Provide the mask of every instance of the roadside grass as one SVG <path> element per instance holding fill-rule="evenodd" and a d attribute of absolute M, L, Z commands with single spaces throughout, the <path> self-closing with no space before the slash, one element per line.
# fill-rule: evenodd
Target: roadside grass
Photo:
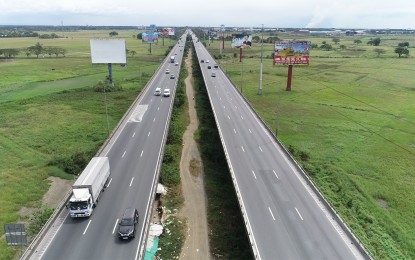
<path fill-rule="evenodd" d="M 68 158 L 78 153 L 88 154 L 92 157 L 107 137 L 104 97 L 103 93 L 94 92 L 93 88 L 99 79 L 104 80 L 108 70 L 105 65 L 91 65 L 89 58 L 72 55 L 72 45 L 89 54 L 89 38 L 81 42 L 74 33 L 73 41 L 67 45 L 69 58 L 29 58 L 19 57 L 6 62 L 0 58 L 0 76 L 3 80 L 0 84 L 0 132 L 0 189 L 2 193 L 0 197 L 0 226 L 9 223 L 24 222 L 30 225 L 33 220 L 26 216 L 20 215 L 19 211 L 23 208 L 41 209 L 45 207 L 40 201 L 49 187 L 48 176 L 56 176 L 72 180 L 75 176 L 66 173 L 54 163 L 58 159 Z M 127 67 L 114 67 L 114 80 L 119 81 L 123 87 L 122 91 L 107 93 L 109 120 L 109 129 L 113 129 L 159 65 L 168 47 L 159 46 L 149 60 L 146 53 L 147 46 L 140 42 L 137 47 L 143 56 L 128 57 L 129 63 Z M 5 230 L 0 230 L 0 259 L 13 259 L 20 248 L 7 247 L 3 234 Z M 27 39 L 5 39 L 0 42 L 0 48 L 11 48 L 16 41 L 22 41 L 21 45 L 28 46 L 32 45 Z M 44 222 L 46 214 L 39 219 Z M 39 221 L 33 224 L 39 227 Z"/>
<path fill-rule="evenodd" d="M 371 37 L 367 36 L 361 38 L 363 43 L 357 46 L 352 41 L 357 38 L 342 37 L 340 43 L 348 46 L 345 51 L 337 49 L 331 51 L 311 50 L 310 66 L 294 66 L 293 71 L 292 92 L 285 91 L 286 84 L 287 66 L 273 65 L 271 57 L 263 60 L 263 96 L 257 95 L 259 80 L 260 44 L 255 45 L 251 50 L 247 50 L 242 63 L 232 55 L 240 50 L 227 49 L 223 52 L 226 56 L 218 61 L 231 79 L 247 98 L 273 131 L 278 128 L 278 137 L 291 151 L 325 196 L 362 241 L 376 259 L 415 259 L 415 230 L 413 226 L 415 219 L 415 191 L 413 187 L 415 180 L 415 166 L 414 162 L 415 146 L 415 77 L 414 58 L 399 58 L 393 51 L 398 42 L 409 41 L 411 46 L 415 45 L 414 36 L 381 36 L 381 47 L 387 51 L 378 58 L 372 47 L 365 44 Z M 311 41 L 320 43 L 324 40 L 333 45 L 330 38 L 320 38 L 308 37 Z M 210 52 L 217 56 L 219 52 L 217 46 L 210 46 Z M 273 45 L 266 45 L 267 55 L 272 53 Z M 280 38 L 296 37 L 284 35 Z"/>
<path fill-rule="evenodd" d="M 194 53 L 193 66 L 194 84 L 197 114 L 199 119 L 199 127 L 195 134 L 195 138 L 199 146 L 203 163 L 205 188 L 207 196 L 207 209 L 209 230 L 209 241 L 212 258 L 235 259 L 254 259 L 237 199 L 221 143 L 205 86 L 203 80 L 196 54 L 193 47 L 192 50 Z"/>
<path fill-rule="evenodd" d="M 188 76 L 188 72 L 183 62 L 187 56 L 189 46 L 186 44 L 180 70 L 180 75 L 178 81 L 168 134 L 163 158 L 163 162 L 160 177 L 160 182 L 169 189 L 166 196 L 161 196 L 161 205 L 165 207 L 163 214 L 168 216 L 163 224 L 164 228 L 163 233 L 160 237 L 159 244 L 161 250 L 157 252 L 157 259 L 179 259 L 181 251 L 186 238 L 185 235 L 187 229 L 186 220 L 176 214 L 183 205 L 184 201 L 182 190 L 180 174 L 180 165 L 183 143 L 183 135 L 190 121 L 188 110 L 188 104 L 184 80 Z"/>

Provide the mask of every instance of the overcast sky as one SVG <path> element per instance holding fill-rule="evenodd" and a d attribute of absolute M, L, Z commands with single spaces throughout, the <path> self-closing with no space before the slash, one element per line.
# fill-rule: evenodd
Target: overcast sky
<path fill-rule="evenodd" d="M 125 25 L 134 26 L 154 24 L 158 26 L 211 26 L 218 27 L 222 24 L 233 27 L 259 27 L 262 23 L 266 27 L 326 28 L 390 28 L 415 29 L 415 0 L 409 0 L 277 0 L 230 1 L 222 0 L 146 0 L 6 0 L 0 0 L 0 25 Z"/>

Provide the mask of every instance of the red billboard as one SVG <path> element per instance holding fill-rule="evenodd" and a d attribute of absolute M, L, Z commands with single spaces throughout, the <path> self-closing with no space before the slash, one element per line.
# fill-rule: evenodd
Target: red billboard
<path fill-rule="evenodd" d="M 311 41 L 276 41 L 275 43 L 274 64 L 278 63 L 279 64 L 309 64 L 309 56 Z"/>

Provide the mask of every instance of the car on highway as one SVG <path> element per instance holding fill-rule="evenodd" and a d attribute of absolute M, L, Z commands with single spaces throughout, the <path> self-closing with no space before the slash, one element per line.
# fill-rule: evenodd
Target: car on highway
<path fill-rule="evenodd" d="M 209 63 L 209 60 L 206 60 L 206 63 Z"/>
<path fill-rule="evenodd" d="M 165 74 L 169 74 L 170 72 L 170 70 L 168 69 L 166 69 Z"/>
<path fill-rule="evenodd" d="M 174 74 L 170 74 L 170 79 L 174 79 L 175 77 L 175 75 Z"/>
<path fill-rule="evenodd" d="M 199 62 L 204 63 L 204 60 L 203 59 Z"/>
<path fill-rule="evenodd" d="M 169 97 L 170 95 L 170 89 L 164 89 L 163 96 L 165 97 Z"/>
<path fill-rule="evenodd" d="M 216 77 L 216 73 L 214 72 L 212 72 L 211 77 Z"/>
<path fill-rule="evenodd" d="M 180 64 L 177 62 L 176 61 L 175 66 L 178 66 Z"/>
<path fill-rule="evenodd" d="M 216 69 L 220 67 L 219 66 L 218 64 L 214 64 L 214 68 Z"/>
<path fill-rule="evenodd" d="M 208 69 L 211 69 L 211 66 L 207 66 Z"/>
<path fill-rule="evenodd" d="M 136 225 L 138 223 L 139 217 L 138 210 L 134 208 L 127 208 L 124 212 L 124 213 L 119 223 L 118 231 L 118 235 L 120 239 L 128 239 L 133 238 L 135 237 Z"/>
<path fill-rule="evenodd" d="M 155 92 L 154 93 L 155 96 L 160 96 L 161 94 L 161 88 L 156 88 Z"/>

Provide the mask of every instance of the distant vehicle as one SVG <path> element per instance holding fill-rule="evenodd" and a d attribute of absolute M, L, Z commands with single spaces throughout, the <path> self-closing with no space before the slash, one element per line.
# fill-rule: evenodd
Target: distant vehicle
<path fill-rule="evenodd" d="M 175 77 L 175 75 L 174 74 L 170 74 L 170 79 L 174 79 Z"/>
<path fill-rule="evenodd" d="M 88 164 L 76 181 L 72 186 L 72 195 L 67 206 L 69 210 L 70 216 L 74 218 L 79 217 L 87 217 L 91 216 L 93 209 L 98 202 L 99 197 L 101 193 L 105 188 L 110 174 L 110 170 L 109 161 L 108 157 L 94 157 Z"/>
<path fill-rule="evenodd" d="M 207 66 L 207 69 L 211 69 L 211 66 Z"/>
<path fill-rule="evenodd" d="M 163 96 L 165 97 L 169 97 L 170 95 L 170 89 L 164 89 Z"/>
<path fill-rule="evenodd" d="M 126 239 L 133 238 L 135 237 L 136 227 L 136 223 L 137 225 L 139 219 L 139 215 L 137 209 L 133 208 L 127 208 L 124 212 L 124 213 L 119 223 L 118 231 L 118 235 L 120 239 Z"/>
<path fill-rule="evenodd" d="M 173 54 L 170 58 L 170 62 L 173 63 L 175 62 L 175 57 Z"/>
<path fill-rule="evenodd" d="M 216 77 L 216 73 L 214 72 L 212 72 L 211 76 L 214 77 Z"/>
<path fill-rule="evenodd" d="M 214 64 L 214 68 L 216 69 L 220 67 L 219 66 L 218 64 Z"/>
<path fill-rule="evenodd" d="M 156 88 L 155 92 L 154 93 L 155 96 L 160 96 L 161 94 L 161 88 Z"/>
<path fill-rule="evenodd" d="M 206 63 L 209 63 L 209 60 L 206 60 Z"/>
<path fill-rule="evenodd" d="M 170 72 L 170 70 L 168 69 L 166 69 L 165 74 L 169 74 Z"/>
<path fill-rule="evenodd" d="M 204 63 L 204 60 L 203 59 L 199 62 Z"/>
<path fill-rule="evenodd" d="M 178 66 L 180 64 L 177 62 L 176 61 L 175 66 Z"/>

